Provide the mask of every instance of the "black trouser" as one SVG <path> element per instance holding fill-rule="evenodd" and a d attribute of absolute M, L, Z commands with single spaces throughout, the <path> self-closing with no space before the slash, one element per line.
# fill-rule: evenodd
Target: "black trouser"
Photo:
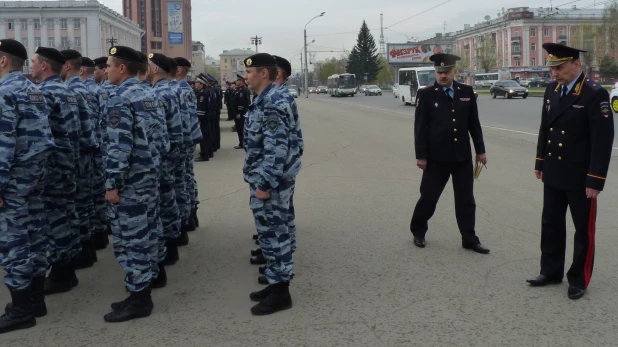
<path fill-rule="evenodd" d="M 213 143 L 213 149 L 217 151 L 220 147 L 220 118 L 221 110 L 217 110 L 216 115 L 212 120 L 212 126 L 211 131 L 212 129 Z"/>
<path fill-rule="evenodd" d="M 234 113 L 235 112 L 232 112 L 231 108 L 228 107 L 227 110 L 228 117 L 227 119 L 229 120 L 233 120 L 235 116 Z"/>
<path fill-rule="evenodd" d="M 244 118 L 241 114 L 240 119 L 234 118 L 234 121 L 237 135 L 238 135 L 239 142 L 239 146 L 243 147 L 244 127 Z"/>
<path fill-rule="evenodd" d="M 455 207 L 457 223 L 462 237 L 462 245 L 465 247 L 470 247 L 481 243 L 475 233 L 475 216 L 476 206 L 473 194 L 473 169 L 472 160 L 463 162 L 437 162 L 429 161 L 426 169 L 423 174 L 420 189 L 421 196 L 415 208 L 411 222 L 410 229 L 413 234 L 418 237 L 424 237 L 428 229 L 428 221 L 434 214 L 438 201 L 443 190 L 450 177 L 452 177 L 455 201 Z"/>
<path fill-rule="evenodd" d="M 567 205 L 571 213 L 572 218 L 575 228 L 573 262 L 567 274 L 567 278 L 570 284 L 579 288 L 587 289 L 593 270 L 595 247 L 596 199 L 587 199 L 585 189 L 574 191 L 564 191 L 545 185 L 542 218 L 541 251 L 541 274 L 555 278 L 562 278 L 564 274 L 566 239 L 566 219 Z"/>
<path fill-rule="evenodd" d="M 212 136 L 211 131 L 210 122 L 207 116 L 200 120 L 200 126 L 202 134 L 202 139 L 200 143 L 200 156 L 205 159 L 209 158 L 213 152 L 212 143 Z"/>

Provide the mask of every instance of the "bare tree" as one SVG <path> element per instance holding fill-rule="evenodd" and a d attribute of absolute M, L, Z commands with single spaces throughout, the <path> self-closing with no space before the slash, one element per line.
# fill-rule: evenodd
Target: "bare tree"
<path fill-rule="evenodd" d="M 603 18 L 603 36 L 605 44 L 604 47 L 604 55 L 611 55 L 612 52 L 618 51 L 618 2 L 614 1 L 606 6 Z"/>
<path fill-rule="evenodd" d="M 489 37 L 482 37 L 479 48 L 477 46 L 477 57 L 478 65 L 484 72 L 488 72 L 497 68 L 498 66 L 498 58 L 496 50 L 496 43 Z"/>
<path fill-rule="evenodd" d="M 602 43 L 599 39 L 603 33 L 603 28 L 601 25 L 593 23 L 583 23 L 582 25 L 578 26 L 571 37 L 570 44 L 572 46 L 580 48 L 587 51 L 587 53 L 583 53 L 581 58 L 582 66 L 588 76 L 592 76 L 593 68 L 597 66 L 596 61 L 597 53 Z"/>

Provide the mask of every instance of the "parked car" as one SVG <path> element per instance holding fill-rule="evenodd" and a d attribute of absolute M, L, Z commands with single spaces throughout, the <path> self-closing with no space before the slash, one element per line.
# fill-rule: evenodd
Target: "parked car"
<path fill-rule="evenodd" d="M 376 85 L 370 85 L 368 86 L 367 86 L 364 92 L 364 93 L 366 96 L 375 95 L 382 95 L 382 90 Z"/>
<path fill-rule="evenodd" d="M 543 78 L 532 78 L 528 84 L 527 87 L 531 87 L 529 88 L 536 87 L 546 87 L 547 85 L 550 81 L 550 79 L 545 77 L 541 77 Z"/>
<path fill-rule="evenodd" d="M 532 80 L 533 79 L 529 79 L 525 78 L 527 79 L 520 79 L 519 84 L 524 87 L 528 87 L 530 83 Z"/>
<path fill-rule="evenodd" d="M 322 93 L 327 94 L 328 92 L 328 88 L 325 86 L 318 86 L 317 89 L 317 94 L 321 94 Z"/>
<path fill-rule="evenodd" d="M 292 88 L 288 88 L 289 93 L 295 98 L 298 98 L 298 93 L 296 89 Z"/>
<path fill-rule="evenodd" d="M 369 86 L 367 85 L 362 85 L 358 88 L 358 92 L 363 93 L 364 93 L 366 89 Z"/>
<path fill-rule="evenodd" d="M 398 99 L 399 97 L 399 91 L 398 84 L 394 84 L 392 87 L 393 95 L 394 93 L 394 98 Z"/>
<path fill-rule="evenodd" d="M 517 82 L 510 80 L 503 80 L 495 83 L 490 89 L 490 94 L 494 99 L 498 96 L 503 96 L 509 99 L 516 97 L 520 97 L 527 98 L 528 94 L 528 89 L 519 85 Z"/>
<path fill-rule="evenodd" d="M 317 88 L 315 87 L 309 87 L 308 89 L 308 93 L 310 94 L 315 93 L 317 94 Z"/>
<path fill-rule="evenodd" d="M 610 92 L 610 100 L 612 108 L 614 112 L 618 113 L 618 81 L 612 88 Z"/>

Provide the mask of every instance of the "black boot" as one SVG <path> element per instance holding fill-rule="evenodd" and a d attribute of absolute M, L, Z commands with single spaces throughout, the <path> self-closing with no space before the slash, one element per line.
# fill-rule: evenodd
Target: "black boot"
<path fill-rule="evenodd" d="M 149 286 L 143 290 L 139 292 L 133 292 L 132 291 L 127 301 L 126 299 L 124 305 L 120 305 L 119 309 L 105 315 L 103 319 L 107 322 L 123 322 L 138 318 L 150 316 L 153 308 L 153 303 L 151 297 L 151 290 Z"/>
<path fill-rule="evenodd" d="M 105 230 L 105 233 L 108 235 L 112 235 L 112 232 L 111 227 L 108 226 Z"/>
<path fill-rule="evenodd" d="M 252 250 L 251 251 L 251 255 L 253 256 L 257 256 L 262 254 L 262 251 L 260 247 L 256 248 Z"/>
<path fill-rule="evenodd" d="M 170 241 L 167 241 L 165 245 L 166 245 L 167 251 L 167 255 L 165 259 L 162 264 L 166 266 L 170 266 L 176 264 L 176 263 L 179 259 L 179 255 L 177 246 L 174 242 Z"/>
<path fill-rule="evenodd" d="M 192 218 L 188 218 L 190 219 L 181 226 L 181 232 L 190 232 L 195 230 L 195 225 L 191 219 Z"/>
<path fill-rule="evenodd" d="M 73 266 L 76 270 L 93 267 L 94 263 L 94 260 L 92 256 L 92 252 L 97 253 L 92 249 L 92 243 L 89 239 L 88 241 L 81 241 L 82 248 L 80 252 L 73 258 Z"/>
<path fill-rule="evenodd" d="M 254 234 L 252 237 L 253 240 L 258 240 L 258 234 Z"/>
<path fill-rule="evenodd" d="M 255 315 L 266 315 L 274 313 L 283 310 L 288 309 L 292 307 L 292 301 L 291 296 L 289 292 L 289 282 L 281 282 L 269 286 L 271 291 L 269 295 L 255 306 L 251 308 L 251 312 Z"/>
<path fill-rule="evenodd" d="M 167 277 L 165 268 L 162 262 L 158 264 L 159 270 L 159 272 L 157 278 L 153 280 L 152 284 L 152 288 L 155 289 L 163 288 L 166 286 L 167 282 Z"/>
<path fill-rule="evenodd" d="M 45 276 L 33 278 L 30 289 L 31 291 L 31 301 L 33 309 L 33 313 L 35 317 L 42 317 L 47 315 L 47 308 L 46 308 L 44 292 Z M 12 309 L 13 305 L 12 303 L 8 303 L 5 308 L 5 313 L 9 314 Z"/>
<path fill-rule="evenodd" d="M 258 283 L 264 285 L 268 285 L 269 283 L 269 282 L 265 275 L 260 275 L 258 278 Z"/>
<path fill-rule="evenodd" d="M 196 228 L 200 227 L 199 226 L 199 220 L 197 216 L 197 206 L 192 209 L 191 217 Z"/>
<path fill-rule="evenodd" d="M 188 233 L 185 231 L 181 231 L 181 232 L 180 236 L 176 239 L 172 240 L 171 243 L 173 243 L 177 246 L 179 247 L 181 246 L 185 246 L 189 244 L 189 240 Z"/>
<path fill-rule="evenodd" d="M 93 234 L 94 246 L 95 250 L 101 250 L 106 248 L 109 243 L 108 235 L 104 232 L 97 232 Z"/>
<path fill-rule="evenodd" d="M 260 266 L 259 267 L 259 273 L 263 275 L 264 273 L 265 275 L 266 265 L 262 265 Z"/>
<path fill-rule="evenodd" d="M 260 254 L 256 256 L 250 258 L 250 263 L 254 265 L 262 265 L 267 263 L 266 259 L 264 258 L 263 254 Z"/>
<path fill-rule="evenodd" d="M 36 320 L 33 313 L 31 298 L 31 291 L 29 287 L 28 289 L 18 291 L 14 290 L 10 290 L 12 301 L 11 309 L 6 313 L 0 317 L 0 334 L 20 329 L 24 329 L 32 327 L 36 325 Z"/>
<path fill-rule="evenodd" d="M 96 251 L 95 244 L 94 233 L 93 235 L 88 243 L 88 250 L 93 263 L 95 263 L 99 260 L 98 259 Z"/>
<path fill-rule="evenodd" d="M 77 285 L 79 281 L 78 280 L 71 262 L 66 264 L 56 263 L 51 266 L 51 270 L 48 276 L 44 281 L 44 295 L 50 295 L 67 292 Z"/>

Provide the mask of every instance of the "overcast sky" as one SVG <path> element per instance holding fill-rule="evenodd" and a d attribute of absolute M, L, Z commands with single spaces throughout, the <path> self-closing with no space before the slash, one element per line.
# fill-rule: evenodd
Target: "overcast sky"
<path fill-rule="evenodd" d="M 314 16 L 326 11 L 324 17 L 314 19 L 307 27 L 308 43 L 315 39 L 315 43 L 309 46 L 309 51 L 351 50 L 356 41 L 357 34 L 364 19 L 368 23 L 379 49 L 380 25 L 380 11 L 384 14 L 384 34 L 386 41 L 391 43 L 406 42 L 406 37 L 424 39 L 431 37 L 436 33 L 444 31 L 444 24 L 446 20 L 446 32 L 452 32 L 463 29 L 464 24 L 474 24 L 483 20 L 487 14 L 494 19 L 501 8 L 526 6 L 535 7 L 550 7 L 550 0 L 541 0 L 537 2 L 514 0 L 437 0 L 433 1 L 419 0 L 314 0 L 308 1 L 286 0 L 216 0 L 192 0 L 193 41 L 200 41 L 205 44 L 206 54 L 217 58 L 222 51 L 237 48 L 252 48 L 250 36 L 262 36 L 262 43 L 259 47 L 259 51 L 280 55 L 289 59 L 296 55 L 292 61 L 293 69 L 300 69 L 300 52 L 303 45 L 303 27 Z M 122 0 L 99 0 L 100 2 L 122 14 Z M 338 52 L 315 52 L 315 61 L 343 54 Z M 554 0 L 554 7 L 573 0 Z M 579 0 L 578 4 L 585 5 L 592 4 L 594 0 Z M 444 2 L 444 4 L 422 14 L 418 14 Z M 416 17 L 394 24 L 412 16 Z M 347 34 L 333 35 L 342 32 Z"/>

